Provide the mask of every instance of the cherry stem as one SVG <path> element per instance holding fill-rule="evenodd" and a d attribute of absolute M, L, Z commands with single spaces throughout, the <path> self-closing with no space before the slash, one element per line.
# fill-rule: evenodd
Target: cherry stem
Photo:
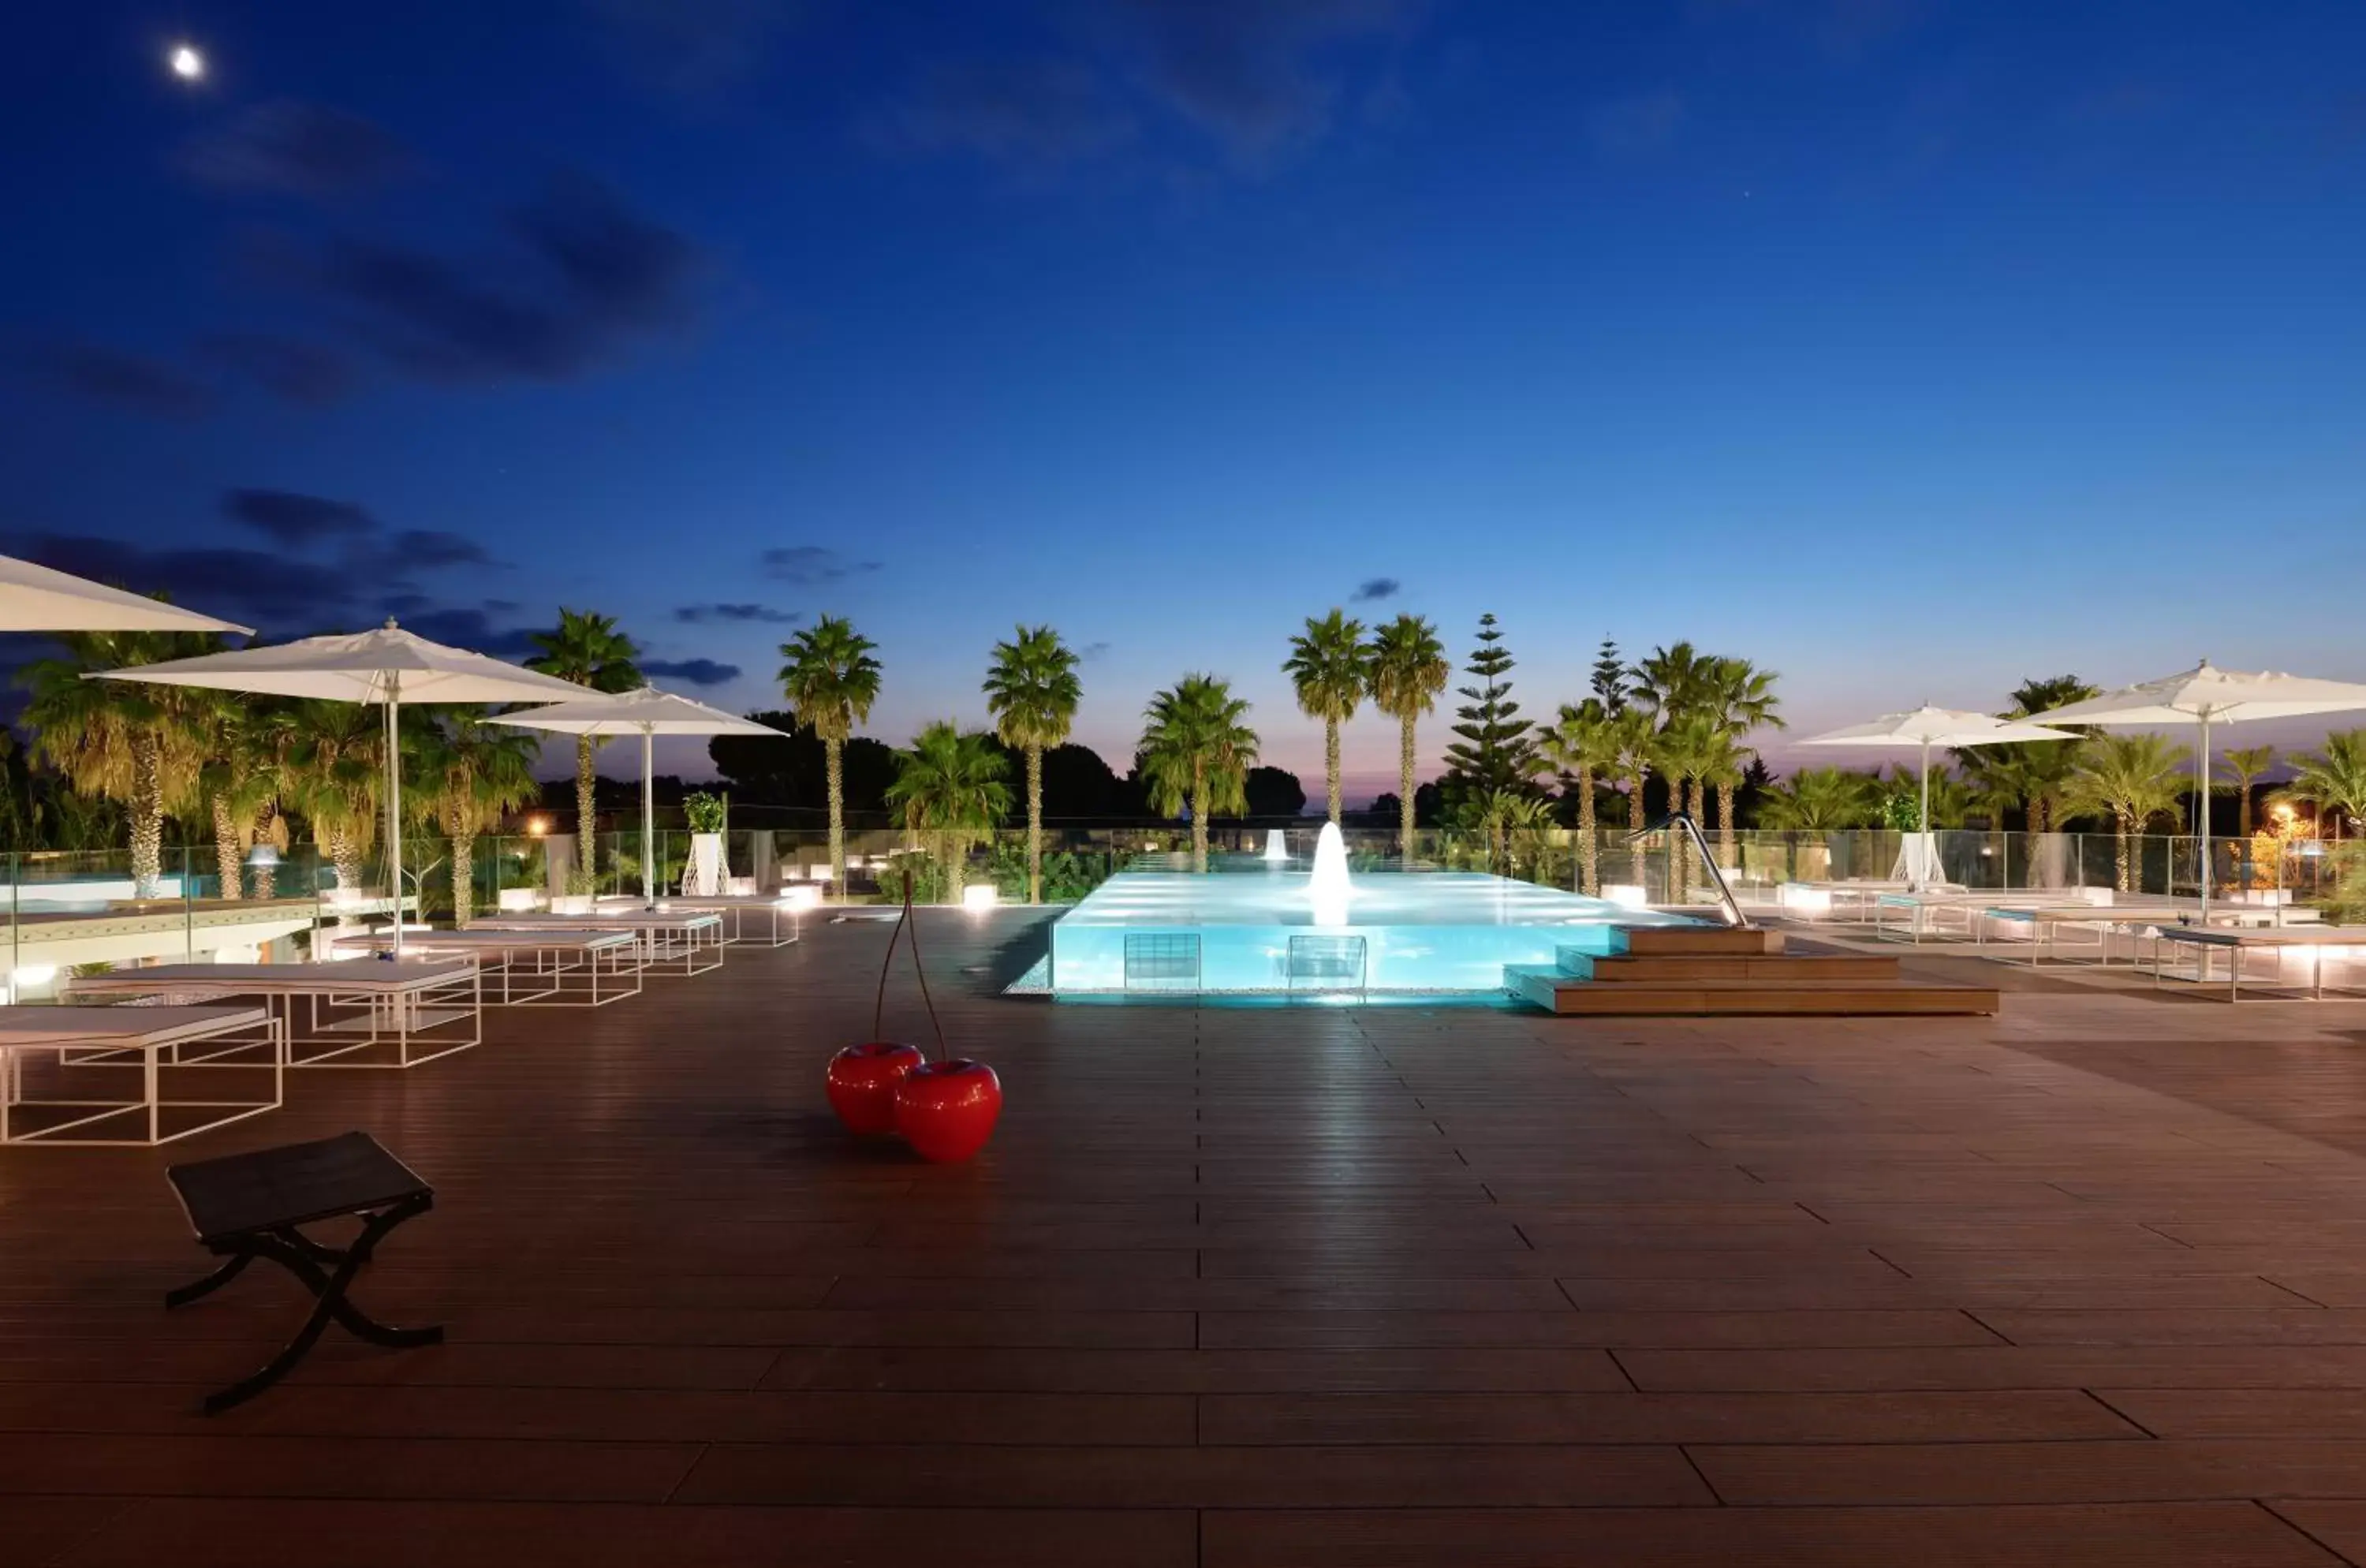
<path fill-rule="evenodd" d="M 910 873 L 907 868 L 904 874 L 904 897 L 903 909 L 891 934 L 890 942 L 884 957 L 874 1009 L 874 1018 L 872 1040 L 880 1040 L 884 1018 L 884 1003 L 889 970 L 897 941 L 902 936 L 906 922 L 911 919 L 912 910 Z"/>
<path fill-rule="evenodd" d="M 916 976 L 937 1042 L 940 1062 L 951 1060 L 950 1052 L 928 987 L 918 938 L 918 921 L 912 900 L 912 882 L 910 873 L 907 869 L 904 881 L 905 906 L 902 920 L 910 922 L 909 942 Z"/>

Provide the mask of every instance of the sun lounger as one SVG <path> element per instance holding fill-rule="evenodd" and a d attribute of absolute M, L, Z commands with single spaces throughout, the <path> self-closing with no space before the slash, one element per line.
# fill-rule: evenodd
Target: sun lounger
<path fill-rule="evenodd" d="M 115 970 L 64 981 L 60 993 L 77 998 L 143 998 L 161 1003 L 201 1002 L 238 998 L 262 998 L 286 1026 L 290 1066 L 408 1068 L 474 1046 L 481 1040 L 481 975 L 475 961 L 358 958 L 327 962 L 260 964 L 184 964 Z"/>
<path fill-rule="evenodd" d="M 2277 980 L 2281 985 L 2285 957 L 2304 954 L 2309 962 L 2307 987 L 2312 999 L 2323 998 L 2325 969 L 2332 964 L 2366 959 L 2366 927 L 2303 925 L 2276 928 L 2163 925 L 2155 931 L 2153 973 L 2157 987 L 2169 978 L 2186 978 L 2171 973 L 2180 959 L 2190 958 L 2193 964 L 2192 983 L 2209 985 L 2216 953 L 2225 953 L 2229 1002 L 2240 999 L 2246 957 L 2262 954 L 2273 957 Z"/>
<path fill-rule="evenodd" d="M 700 974 L 722 965 L 724 949 L 722 916 L 716 913 L 631 908 L 579 914 L 501 914 L 475 920 L 470 929 L 535 932 L 559 930 L 626 931 L 634 934 L 639 945 L 641 964 L 646 970 L 686 976 Z"/>
<path fill-rule="evenodd" d="M 286 1029 L 266 1009 L 249 1007 L 109 1007 L 0 1006 L 0 1144 L 43 1143 L 87 1146 L 143 1146 L 168 1143 L 273 1110 L 282 1104 L 287 1053 Z M 238 1084 L 254 1091 L 243 1099 L 192 1098 L 198 1082 L 211 1094 L 219 1085 Z"/>
<path fill-rule="evenodd" d="M 727 895 L 672 896 L 660 898 L 657 907 L 659 912 L 714 913 L 726 919 L 724 944 L 758 944 L 778 948 L 801 940 L 801 907 L 782 896 Z M 622 897 L 602 897 L 594 912 L 607 914 L 647 908 L 641 899 Z M 749 925 L 757 920 L 763 922 L 757 934 L 749 935 Z"/>
<path fill-rule="evenodd" d="M 567 930 L 510 931 L 474 926 L 462 931 L 405 930 L 405 957 L 474 961 L 483 972 L 486 1003 L 500 1006 L 600 1006 L 640 993 L 640 949 L 637 934 L 631 931 Z M 385 946 L 386 937 L 374 931 L 359 939 L 324 932 L 340 953 L 374 954 Z"/>

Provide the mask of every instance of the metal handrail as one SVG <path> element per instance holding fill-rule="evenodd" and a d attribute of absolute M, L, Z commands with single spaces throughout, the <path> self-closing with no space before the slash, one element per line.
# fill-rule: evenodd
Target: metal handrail
<path fill-rule="evenodd" d="M 1748 929 L 1751 923 L 1741 910 L 1718 863 L 1706 838 L 1690 814 L 1679 811 L 1668 814 L 1658 822 L 1628 835 L 1626 843 L 1630 846 L 1652 833 L 1675 828 L 1679 824 L 1699 853 L 1702 863 L 1716 892 L 1729 926 Z"/>

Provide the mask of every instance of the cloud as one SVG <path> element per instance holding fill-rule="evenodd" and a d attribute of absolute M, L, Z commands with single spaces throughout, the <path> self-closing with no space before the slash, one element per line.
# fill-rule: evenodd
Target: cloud
<path fill-rule="evenodd" d="M 26 357 L 27 367 L 52 386 L 79 396 L 151 416 L 185 421 L 201 419 L 212 412 L 216 395 L 208 385 L 165 361 L 80 341 L 62 341 L 38 345 Z"/>
<path fill-rule="evenodd" d="M 804 619 L 802 613 L 778 610 L 757 603 L 714 603 L 676 607 L 672 614 L 676 621 L 687 624 L 722 622 L 794 625 Z"/>
<path fill-rule="evenodd" d="M 1001 162 L 1041 166 L 1065 165 L 1114 150 L 1133 137 L 1137 126 L 1090 68 L 1065 60 L 977 60 L 942 62 L 926 71 L 906 96 L 875 122 L 874 138 L 886 145 L 928 153 L 966 152 Z"/>
<path fill-rule="evenodd" d="M 201 355 L 250 378 L 269 392 L 291 403 L 318 407 L 338 402 L 352 390 L 356 378 L 351 362 L 337 351 L 308 342 L 267 333 L 227 333 L 209 336 L 199 344 Z"/>
<path fill-rule="evenodd" d="M 798 584 L 812 584 L 840 581 L 854 575 L 879 571 L 879 561 L 847 561 L 834 550 L 823 547 L 806 545 L 766 548 L 758 558 L 765 575 L 777 581 Z"/>
<path fill-rule="evenodd" d="M 703 688 L 720 685 L 738 678 L 742 671 L 739 666 L 701 658 L 681 660 L 641 660 L 638 667 L 648 676 L 682 681 Z"/>
<path fill-rule="evenodd" d="M 508 658 L 533 652 L 530 628 L 510 625 L 516 603 L 489 598 L 474 608 L 446 604 L 422 584 L 399 576 L 370 555 L 381 545 L 367 536 L 334 556 L 318 558 L 280 547 L 256 550 L 241 547 L 160 547 L 99 536 L 36 532 L 0 538 L 1 551 L 138 592 L 165 591 L 178 604 L 256 626 L 274 637 L 363 629 L 392 615 L 422 636 Z M 285 500 L 325 509 L 344 508 L 344 503 L 291 495 Z M 263 511 L 276 520 L 295 516 L 298 509 L 271 510 Z"/>
<path fill-rule="evenodd" d="M 412 529 L 398 532 L 386 541 L 380 555 L 387 566 L 433 570 L 457 566 L 492 566 L 500 564 L 477 541 L 449 531 Z"/>
<path fill-rule="evenodd" d="M 526 265 L 507 269 L 456 261 L 405 246 L 350 237 L 333 240 L 309 270 L 310 283 L 338 303 L 356 311 L 361 336 L 398 369 L 426 379 L 452 383 L 569 380 L 611 364 L 648 340 L 680 331 L 693 322 L 703 256 L 687 238 L 627 208 L 613 191 L 587 178 L 558 178 L 537 199 L 510 213 L 505 226 Z"/>
<path fill-rule="evenodd" d="M 779 38 L 794 22 L 799 7 L 793 0 L 586 0 L 587 8 L 604 31 L 619 62 L 637 75 L 670 92 L 696 96 L 728 88 L 757 73 L 771 57 Z"/>
<path fill-rule="evenodd" d="M 297 492 L 263 489 L 233 489 L 223 493 L 220 506 L 223 515 L 260 533 L 286 549 L 321 553 L 332 545 L 344 568 L 356 578 L 386 586 L 399 585 L 409 573 L 438 571 L 458 567 L 496 567 L 501 565 L 475 539 L 451 531 L 416 528 L 389 531 L 381 520 L 356 503 Z M 402 588 L 394 587 L 394 599 L 411 598 Z M 508 602 L 487 602 L 513 608 Z"/>
<path fill-rule="evenodd" d="M 1686 116 L 1686 105 L 1678 94 L 1666 90 L 1616 99 L 1597 105 L 1587 116 L 1588 132 L 1598 152 L 1612 158 L 1634 157 L 1654 152 L 1669 145 L 1679 132 Z"/>
<path fill-rule="evenodd" d="M 280 101 L 254 106 L 224 125 L 190 139 L 177 160 L 183 172 L 201 186 L 230 192 L 283 194 L 326 198 L 369 189 L 402 176 L 412 165 L 408 151 L 398 139 L 375 123 L 340 109 L 299 102 Z"/>
<path fill-rule="evenodd" d="M 355 582 L 341 568 L 275 552 L 228 547 L 152 548 L 143 545 L 101 536 L 39 532 L 10 537 L 6 553 L 141 592 L 167 590 L 176 603 L 254 625 L 312 625 L 357 610 Z"/>
<path fill-rule="evenodd" d="M 377 519 L 357 504 L 302 493 L 264 489 L 234 489 L 225 491 L 220 502 L 222 515 L 256 530 L 281 545 L 296 548 L 309 547 L 331 539 L 352 539 L 375 534 L 380 526 Z"/>
<path fill-rule="evenodd" d="M 494 625 L 485 608 L 443 607 L 414 614 L 401 618 L 404 628 L 432 640 L 467 648 L 496 657 L 514 659 L 539 652 L 534 633 L 545 628 Z"/>
<path fill-rule="evenodd" d="M 1396 596 L 1403 589 L 1399 580 L 1390 577 L 1375 577 L 1363 581 L 1351 594 L 1351 602 L 1359 603 L 1381 601 Z"/>
<path fill-rule="evenodd" d="M 1147 85 L 1169 108 L 1227 143 L 1236 155 L 1254 160 L 1318 136 L 1327 128 L 1342 83 L 1315 65 L 1316 55 L 1335 56 L 1341 45 L 1393 34 L 1407 24 L 1408 0 L 1111 0 L 1107 9 L 1132 36 L 1131 51 L 1141 58 Z"/>

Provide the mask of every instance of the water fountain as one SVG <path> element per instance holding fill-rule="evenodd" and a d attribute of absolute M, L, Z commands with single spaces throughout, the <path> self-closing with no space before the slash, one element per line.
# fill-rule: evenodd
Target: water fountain
<path fill-rule="evenodd" d="M 1319 832 L 1307 891 L 1314 925 L 1325 927 L 1344 926 L 1346 922 L 1348 904 L 1352 890 L 1343 835 L 1338 824 L 1325 820 Z"/>
<path fill-rule="evenodd" d="M 1270 867 L 1278 869 L 1287 864 L 1290 859 L 1285 831 L 1277 828 L 1269 829 L 1263 854 L 1263 860 Z"/>

